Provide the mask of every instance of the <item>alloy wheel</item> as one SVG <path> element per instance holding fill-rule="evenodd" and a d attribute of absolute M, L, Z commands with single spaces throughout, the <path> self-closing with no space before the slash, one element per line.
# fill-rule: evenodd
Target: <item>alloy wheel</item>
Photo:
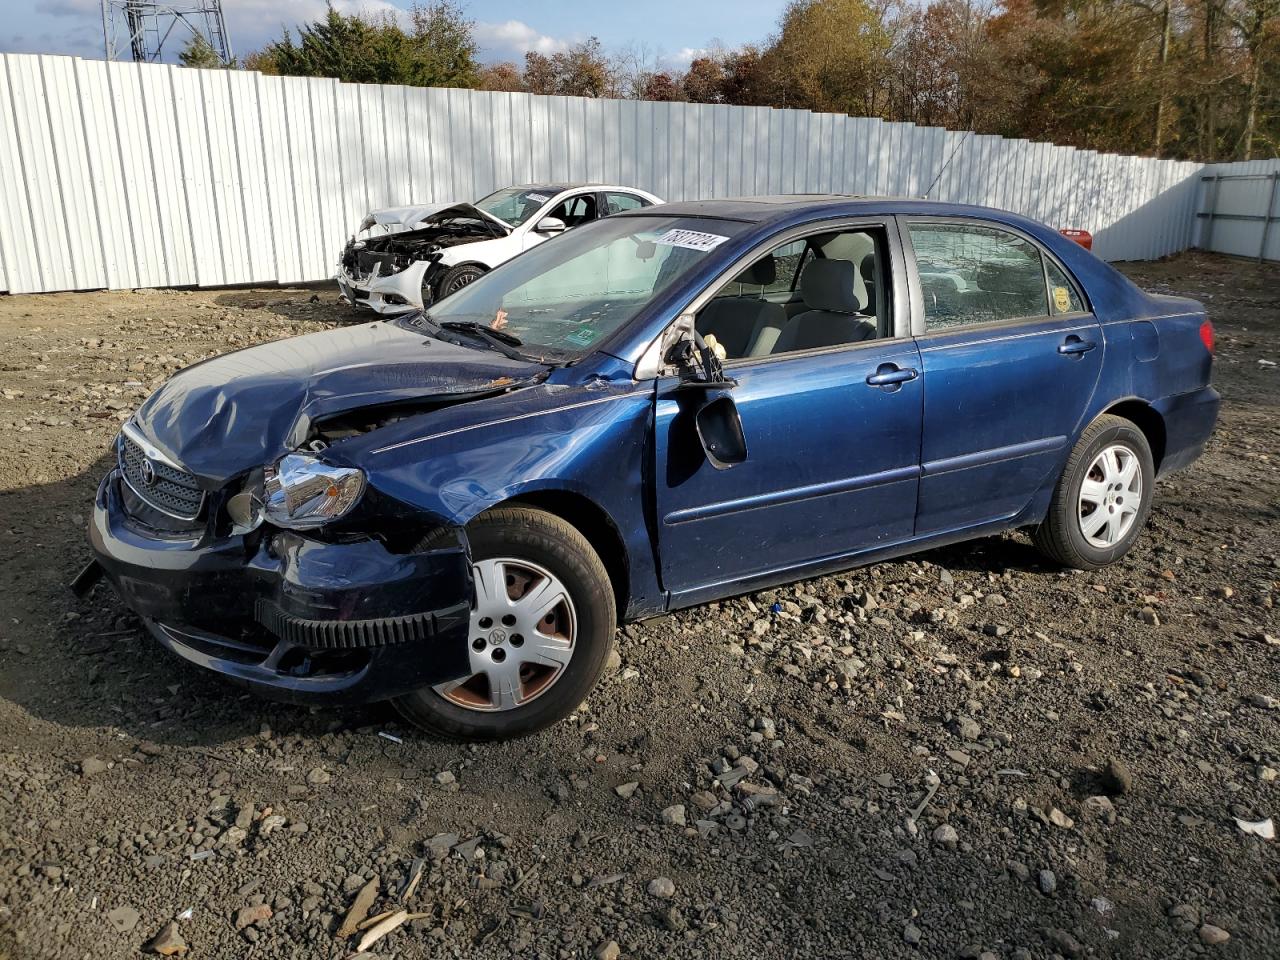
<path fill-rule="evenodd" d="M 471 674 L 464 678 L 435 686 L 435 691 L 454 705 L 473 710 L 492 712 L 513 710 L 540 697 L 562 677 L 574 653 L 576 615 L 571 595 L 558 578 L 547 569 L 530 561 L 512 558 L 497 558 L 477 562 L 472 566 L 477 598 L 470 620 L 469 649 Z"/>
<path fill-rule="evenodd" d="M 1078 500 L 1078 518 L 1082 535 L 1089 544 L 1098 548 L 1110 548 L 1122 541 L 1132 528 L 1142 502 L 1143 490 L 1142 470 L 1137 454 L 1127 446 L 1114 444 L 1103 449 L 1093 460 L 1082 483 Z"/>

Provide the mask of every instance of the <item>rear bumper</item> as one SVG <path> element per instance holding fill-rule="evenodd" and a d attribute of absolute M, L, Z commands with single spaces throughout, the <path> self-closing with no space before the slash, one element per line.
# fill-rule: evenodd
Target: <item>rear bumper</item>
<path fill-rule="evenodd" d="M 120 500 L 118 472 L 113 470 L 100 485 L 88 531 L 96 561 L 127 607 L 137 613 L 160 644 L 188 660 L 273 698 L 299 702 L 357 703 L 381 700 L 469 673 L 467 640 L 472 586 L 466 543 L 461 533 L 455 546 L 413 554 L 396 554 L 374 539 L 332 544 L 265 527 L 246 537 L 186 540 L 158 539 L 127 517 Z"/>
<path fill-rule="evenodd" d="M 1207 386 L 1195 391 L 1161 399 L 1153 404 L 1153 408 L 1162 415 L 1165 427 L 1165 449 L 1158 473 L 1162 476 L 1186 467 L 1200 456 L 1216 424 L 1221 397 L 1212 387 Z"/>

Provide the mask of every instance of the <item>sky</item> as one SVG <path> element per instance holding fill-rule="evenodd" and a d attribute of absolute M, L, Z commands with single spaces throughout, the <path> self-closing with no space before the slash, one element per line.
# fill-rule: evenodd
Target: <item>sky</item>
<path fill-rule="evenodd" d="M 461 0 L 466 15 L 475 22 L 475 33 L 483 62 L 520 61 L 528 49 L 551 54 L 594 35 L 611 51 L 633 45 L 642 46 L 665 69 L 681 69 L 704 48 L 716 43 L 731 47 L 764 39 L 775 27 L 785 0 L 644 0 L 632 3 L 591 0 Z M 55 53 L 102 59 L 104 47 L 100 0 L 0 0 L 0 52 Z M 223 10 L 234 53 L 242 54 L 257 50 L 280 35 L 282 29 L 322 17 L 326 0 L 223 0 Z M 411 0 L 335 0 L 335 6 L 344 12 L 359 10 L 399 13 L 411 5 Z M 168 0 L 174 5 L 197 0 Z M 166 44 L 166 59 L 173 59 Z"/>

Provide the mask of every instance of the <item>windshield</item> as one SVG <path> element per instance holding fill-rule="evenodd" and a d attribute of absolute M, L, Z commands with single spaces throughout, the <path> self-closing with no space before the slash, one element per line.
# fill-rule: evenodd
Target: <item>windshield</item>
<path fill-rule="evenodd" d="M 472 204 L 478 209 L 505 222 L 513 227 L 519 227 L 533 216 L 554 195 L 553 191 L 539 189 L 535 187 L 513 187 L 497 191 Z"/>
<path fill-rule="evenodd" d="M 538 347 L 563 355 L 581 355 L 634 318 L 658 294 L 677 281 L 725 241 L 750 225 L 742 222 L 702 218 L 661 216 L 617 216 L 587 224 L 536 246 L 431 306 L 429 317 L 437 323 L 471 322 L 520 338 L 524 354 Z"/>

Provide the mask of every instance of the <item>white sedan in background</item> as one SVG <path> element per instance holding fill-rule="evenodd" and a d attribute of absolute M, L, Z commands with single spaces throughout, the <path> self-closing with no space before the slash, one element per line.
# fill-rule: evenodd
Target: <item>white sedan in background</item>
<path fill-rule="evenodd" d="M 340 255 L 336 278 L 344 297 L 353 304 L 387 315 L 422 309 L 526 249 L 575 226 L 616 213 L 662 203 L 658 197 L 637 188 L 597 184 L 535 184 L 503 188 L 474 203 L 408 206 L 374 211 L 361 224 Z"/>

